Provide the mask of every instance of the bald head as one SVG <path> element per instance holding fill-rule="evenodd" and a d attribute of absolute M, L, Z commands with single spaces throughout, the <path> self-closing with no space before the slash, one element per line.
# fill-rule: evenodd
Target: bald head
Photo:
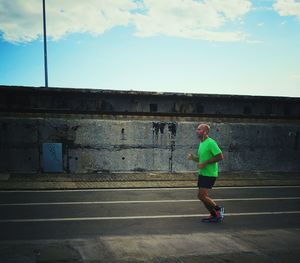
<path fill-rule="evenodd" d="M 207 124 L 200 124 L 198 127 L 200 130 L 201 128 L 205 130 L 207 134 L 208 134 L 210 130 L 210 126 Z"/>
<path fill-rule="evenodd" d="M 208 135 L 210 130 L 210 126 L 207 124 L 199 124 L 197 129 L 196 132 L 201 141 L 206 140 L 204 139 L 208 138 Z"/>

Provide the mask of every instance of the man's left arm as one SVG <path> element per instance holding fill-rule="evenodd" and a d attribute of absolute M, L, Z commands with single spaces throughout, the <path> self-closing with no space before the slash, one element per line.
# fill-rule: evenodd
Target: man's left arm
<path fill-rule="evenodd" d="M 222 153 L 223 152 L 221 152 L 210 159 L 206 161 L 202 162 L 204 163 L 199 163 L 198 166 L 200 169 L 203 169 L 207 164 L 214 163 L 218 162 L 224 159 L 224 157 Z"/>

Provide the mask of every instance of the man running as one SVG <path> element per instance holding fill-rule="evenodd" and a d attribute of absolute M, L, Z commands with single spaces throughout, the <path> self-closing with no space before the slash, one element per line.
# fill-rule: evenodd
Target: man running
<path fill-rule="evenodd" d="M 199 187 L 198 196 L 199 200 L 201 200 L 207 209 L 210 213 L 209 217 L 202 219 L 202 222 L 213 223 L 222 222 L 224 215 L 224 208 L 217 205 L 215 201 L 208 196 L 208 190 L 212 188 L 218 176 L 218 162 L 224 159 L 224 157 L 221 150 L 215 140 L 214 140 L 208 136 L 211 127 L 207 124 L 200 124 L 197 129 L 196 132 L 200 140 L 200 142 L 197 155 L 188 154 L 187 159 L 192 160 L 198 163 L 199 172 L 198 181 L 198 189 Z"/>

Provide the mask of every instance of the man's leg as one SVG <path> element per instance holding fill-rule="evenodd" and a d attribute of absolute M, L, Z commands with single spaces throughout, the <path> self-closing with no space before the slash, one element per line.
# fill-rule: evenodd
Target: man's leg
<path fill-rule="evenodd" d="M 208 190 L 212 188 L 215 182 L 215 178 L 203 176 L 199 175 L 198 180 L 198 189 L 199 187 L 198 196 L 199 200 L 202 201 L 202 202 L 210 213 L 211 217 L 206 218 L 201 221 L 206 222 L 219 222 L 223 221 L 224 217 L 224 209 L 223 207 L 219 207 L 215 202 L 215 201 L 208 196 Z"/>
<path fill-rule="evenodd" d="M 208 195 L 208 190 L 210 189 L 204 188 L 199 188 L 198 195 L 199 200 L 202 201 L 205 206 L 212 216 L 215 217 L 217 216 L 217 210 L 221 209 L 216 204 Z"/>

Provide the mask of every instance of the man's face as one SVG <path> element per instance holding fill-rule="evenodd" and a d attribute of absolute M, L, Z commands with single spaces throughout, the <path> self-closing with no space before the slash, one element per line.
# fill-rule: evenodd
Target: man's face
<path fill-rule="evenodd" d="M 201 125 L 199 125 L 196 131 L 197 134 L 200 139 L 204 138 L 205 135 L 207 135 L 207 130 L 205 126 Z"/>

